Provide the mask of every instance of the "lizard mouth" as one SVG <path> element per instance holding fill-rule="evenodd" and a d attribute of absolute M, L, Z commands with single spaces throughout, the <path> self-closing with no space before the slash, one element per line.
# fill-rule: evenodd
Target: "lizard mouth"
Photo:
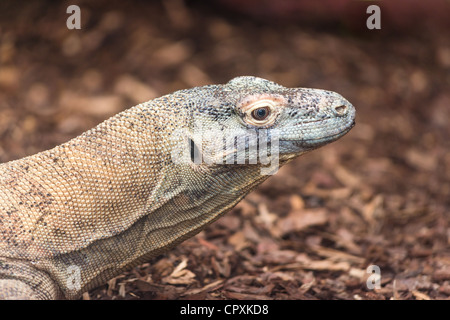
<path fill-rule="evenodd" d="M 299 141 L 301 143 L 314 144 L 312 145 L 320 144 L 320 146 L 324 144 L 330 143 L 338 139 L 348 133 L 355 125 L 355 121 L 354 119 L 350 126 L 347 127 L 340 132 L 322 137 L 318 138 L 310 139 Z"/>
<path fill-rule="evenodd" d="M 304 139 L 292 140 L 286 140 L 280 139 L 280 147 L 284 147 L 287 150 L 297 149 L 299 151 L 308 151 L 322 146 L 337 140 L 348 133 L 356 124 L 355 120 L 353 120 L 350 125 L 349 125 L 339 132 L 315 138 Z"/>

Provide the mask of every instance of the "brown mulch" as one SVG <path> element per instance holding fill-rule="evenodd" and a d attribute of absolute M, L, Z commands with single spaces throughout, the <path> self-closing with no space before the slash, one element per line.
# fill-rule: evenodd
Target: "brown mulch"
<path fill-rule="evenodd" d="M 237 75 L 258 75 L 291 87 L 301 86 L 322 88 L 339 92 L 356 106 L 357 126 L 339 141 L 306 155 L 283 168 L 222 218 L 195 237 L 162 255 L 113 279 L 107 284 L 84 295 L 84 299 L 375 299 L 450 299 L 450 39 L 447 31 L 423 31 L 371 34 L 367 31 L 306 25 L 296 22 L 274 24 L 231 12 L 219 6 L 207 7 L 197 2 L 186 4 L 177 0 L 151 2 L 139 1 L 79 1 L 82 12 L 82 30 L 68 30 L 65 26 L 67 16 L 64 5 L 44 0 L 17 4 L 13 1 L 0 4 L 0 163 L 53 147 L 77 135 L 125 108 L 178 89 L 211 83 L 222 83 Z M 367 283 L 371 274 L 366 270 L 373 264 L 381 270 L 380 289 L 369 289 Z"/>

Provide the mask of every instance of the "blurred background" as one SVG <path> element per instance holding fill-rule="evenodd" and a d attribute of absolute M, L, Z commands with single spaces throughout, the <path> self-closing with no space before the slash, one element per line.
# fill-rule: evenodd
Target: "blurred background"
<path fill-rule="evenodd" d="M 139 1 L 58 1 L 0 1 L 0 163 L 48 149 L 68 140 L 124 109 L 178 89 L 214 83 L 224 83 L 238 75 L 260 76 L 289 87 L 312 87 L 336 91 L 353 103 L 357 110 L 356 127 L 339 141 L 306 155 L 283 168 L 229 213 L 197 236 L 169 252 L 112 280 L 106 285 L 84 295 L 85 299 L 448 299 L 450 295 L 450 44 L 450 2 L 446 0 L 420 1 L 289 0 Z M 81 8 L 81 30 L 70 30 L 66 27 L 67 7 L 75 4 Z M 374 3 L 381 8 L 381 30 L 368 30 L 366 8 Z M 372 290 L 366 286 L 369 265 L 378 265 L 381 271 L 381 288 Z"/>

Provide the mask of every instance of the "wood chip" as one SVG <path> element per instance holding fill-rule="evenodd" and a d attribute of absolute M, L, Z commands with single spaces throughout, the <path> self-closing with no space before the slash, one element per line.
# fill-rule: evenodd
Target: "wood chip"
<path fill-rule="evenodd" d="M 141 103 L 153 99 L 158 96 L 158 92 L 157 92 L 148 85 L 134 77 L 128 74 L 120 76 L 115 85 L 115 91 L 120 94 L 123 95 L 131 100 L 136 104 Z"/>
<path fill-rule="evenodd" d="M 305 207 L 305 203 L 301 196 L 295 194 L 290 197 L 290 202 L 292 210 L 303 210 Z"/>
<path fill-rule="evenodd" d="M 353 264 L 357 264 L 359 265 L 364 263 L 365 259 L 361 257 L 355 256 L 345 252 L 329 248 L 317 246 L 316 247 L 312 247 L 312 248 L 316 253 L 320 255 L 336 261 L 344 261 Z"/>
<path fill-rule="evenodd" d="M 190 289 L 183 293 L 182 292 L 182 296 L 186 296 L 193 295 L 205 292 L 209 292 L 217 289 L 221 287 L 222 287 L 223 284 L 225 280 L 218 280 L 205 286 L 201 288 Z"/>
<path fill-rule="evenodd" d="M 126 294 L 126 283 L 119 283 L 119 291 L 118 293 L 120 297 L 125 298 Z"/>
<path fill-rule="evenodd" d="M 236 232 L 229 237 L 228 238 L 228 243 L 229 243 L 234 246 L 234 247 L 236 251 L 240 251 L 245 248 L 249 246 L 250 244 L 247 240 L 243 231 L 239 231 L 237 232 Z"/>
<path fill-rule="evenodd" d="M 290 212 L 287 217 L 278 220 L 277 225 L 280 229 L 282 236 L 292 232 L 300 231 L 312 226 L 321 225 L 326 223 L 328 218 L 327 215 L 327 210 L 323 208 L 313 208 L 315 209 L 295 210 Z"/>
<path fill-rule="evenodd" d="M 217 246 L 210 242 L 204 239 L 204 238 L 199 236 L 199 237 L 196 238 L 199 243 L 206 247 L 210 250 L 219 250 L 219 248 Z"/>
<path fill-rule="evenodd" d="M 181 63 L 187 59 L 192 55 L 192 48 L 190 42 L 185 40 L 173 43 L 169 43 L 166 45 L 158 49 L 154 54 L 152 58 L 160 67 L 167 67 L 176 65 Z"/>
<path fill-rule="evenodd" d="M 82 299 L 85 300 L 91 300 L 90 297 L 89 292 L 85 292 L 84 294 L 83 292 Z"/>
<path fill-rule="evenodd" d="M 68 90 L 66 90 L 61 93 L 59 103 L 61 107 L 79 113 L 90 116 L 100 117 L 104 118 L 112 115 L 122 111 L 124 107 L 122 99 L 118 96 L 114 95 L 107 95 L 87 96 Z"/>
<path fill-rule="evenodd" d="M 340 262 L 336 262 L 332 260 L 322 260 L 320 261 L 312 261 L 301 266 L 305 269 L 309 270 L 324 271 L 347 271 L 351 268 L 349 263 L 344 261 Z"/>
<path fill-rule="evenodd" d="M 372 226 L 376 226 L 378 225 L 377 220 L 378 222 L 378 218 L 382 215 L 383 195 L 377 194 L 370 202 L 365 205 L 362 211 L 363 216 L 366 221 Z"/>
<path fill-rule="evenodd" d="M 434 156 L 429 154 L 429 152 L 421 150 L 419 150 L 416 148 L 412 148 L 407 151 L 405 158 L 408 162 L 409 164 L 418 168 L 422 170 L 429 171 L 435 170 L 435 169 L 437 165 L 437 160 L 438 158 Z"/>
<path fill-rule="evenodd" d="M 339 181 L 344 185 L 354 189 L 355 188 L 359 188 L 361 185 L 361 179 L 356 174 L 351 172 L 347 169 L 344 167 L 340 165 L 336 165 L 334 168 L 334 174 Z"/>
<path fill-rule="evenodd" d="M 266 295 L 259 295 L 243 293 L 240 293 L 228 291 L 224 291 L 224 295 L 228 298 L 230 299 L 245 300 L 271 300 L 271 298 Z"/>
<path fill-rule="evenodd" d="M 4 87 L 10 90 L 17 87 L 19 85 L 20 77 L 20 70 L 14 67 L 10 67 L 2 66 L 2 68 L 0 68 L 0 87 Z"/>
<path fill-rule="evenodd" d="M 431 298 L 427 295 L 424 293 L 420 292 L 416 290 L 412 290 L 412 294 L 416 297 L 417 300 L 431 300 Z"/>
<path fill-rule="evenodd" d="M 188 259 L 184 258 L 175 268 L 172 273 L 168 276 L 163 278 L 162 281 L 163 283 L 174 284 L 186 284 L 184 285 L 190 284 L 195 282 L 195 274 L 191 271 L 187 269 L 186 270 Z"/>

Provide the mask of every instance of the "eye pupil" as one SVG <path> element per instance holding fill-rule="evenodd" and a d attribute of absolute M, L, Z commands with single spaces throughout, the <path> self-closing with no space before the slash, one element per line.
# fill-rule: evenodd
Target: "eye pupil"
<path fill-rule="evenodd" d="M 269 108 L 267 107 L 261 107 L 263 108 L 259 108 L 252 111 L 252 115 L 254 119 L 258 120 L 262 120 L 266 119 L 269 114 Z"/>

